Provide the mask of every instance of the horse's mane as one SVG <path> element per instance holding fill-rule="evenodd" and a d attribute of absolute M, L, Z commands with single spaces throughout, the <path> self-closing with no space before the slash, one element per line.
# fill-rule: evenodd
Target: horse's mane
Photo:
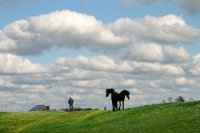
<path fill-rule="evenodd" d="M 126 95 L 129 100 L 129 96 L 130 92 L 126 90 L 124 90 L 120 92 L 120 96 L 121 95 L 125 98 Z"/>
<path fill-rule="evenodd" d="M 130 92 L 126 90 L 124 90 L 119 93 L 121 94 L 130 94 Z"/>

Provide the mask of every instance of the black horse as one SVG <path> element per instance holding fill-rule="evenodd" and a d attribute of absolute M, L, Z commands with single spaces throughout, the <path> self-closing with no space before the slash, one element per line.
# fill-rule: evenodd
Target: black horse
<path fill-rule="evenodd" d="M 106 97 L 110 96 L 108 95 L 111 94 L 112 108 L 113 111 L 118 110 L 118 106 L 117 103 L 119 100 L 117 99 L 120 99 L 121 95 L 120 97 L 119 93 L 115 92 L 116 91 L 112 88 L 110 89 L 106 89 Z"/>
<path fill-rule="evenodd" d="M 106 97 L 110 96 L 108 95 L 111 94 L 112 108 L 113 111 L 118 110 L 120 110 L 121 104 L 121 100 L 122 102 L 123 108 L 124 110 L 124 100 L 126 95 L 129 100 L 129 93 L 130 95 L 129 91 L 125 90 L 124 90 L 120 93 L 114 92 L 116 91 L 112 88 L 110 89 L 106 89 Z M 120 104 L 119 109 L 117 103 L 119 101 Z"/>
<path fill-rule="evenodd" d="M 124 91 L 121 91 L 119 95 L 120 95 L 119 104 L 119 109 L 120 111 L 121 103 L 122 101 L 122 108 L 124 111 L 124 104 L 125 96 L 129 99 L 131 98 L 129 96 L 130 92 L 126 90 L 122 90 Z"/>

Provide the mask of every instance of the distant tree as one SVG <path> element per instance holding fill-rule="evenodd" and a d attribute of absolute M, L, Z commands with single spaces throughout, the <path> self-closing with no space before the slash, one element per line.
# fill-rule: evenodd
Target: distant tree
<path fill-rule="evenodd" d="M 185 99 L 181 96 L 179 96 L 176 100 L 176 102 L 181 103 L 181 102 L 185 102 Z"/>
<path fill-rule="evenodd" d="M 167 102 L 164 100 L 162 100 L 162 103 L 165 104 Z"/>
<path fill-rule="evenodd" d="M 194 100 L 194 99 L 190 97 L 189 100 L 191 102 L 195 101 Z"/>
<path fill-rule="evenodd" d="M 169 103 L 172 103 L 173 99 L 174 98 L 170 97 L 168 99 Z"/>

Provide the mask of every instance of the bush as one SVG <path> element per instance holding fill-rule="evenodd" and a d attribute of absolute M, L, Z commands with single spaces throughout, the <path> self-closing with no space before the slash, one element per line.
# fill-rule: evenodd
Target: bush
<path fill-rule="evenodd" d="M 181 96 L 179 96 L 176 100 L 176 102 L 180 103 L 185 102 L 185 99 Z"/>

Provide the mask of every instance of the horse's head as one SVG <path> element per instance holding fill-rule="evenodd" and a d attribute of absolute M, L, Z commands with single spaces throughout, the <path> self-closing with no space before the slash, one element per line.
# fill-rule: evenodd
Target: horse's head
<path fill-rule="evenodd" d="M 130 96 L 130 92 L 126 90 L 123 90 L 121 93 L 125 95 L 128 99 L 130 99 L 129 94 Z"/>
<path fill-rule="evenodd" d="M 108 97 L 111 92 L 111 95 L 114 91 L 115 92 L 113 88 L 109 89 L 106 89 L 106 97 Z"/>

